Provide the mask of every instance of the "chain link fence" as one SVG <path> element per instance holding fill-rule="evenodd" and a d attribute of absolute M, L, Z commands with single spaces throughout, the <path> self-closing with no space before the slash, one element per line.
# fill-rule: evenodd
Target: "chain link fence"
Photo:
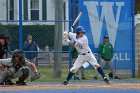
<path fill-rule="evenodd" d="M 16 49 L 20 49 L 24 50 L 24 53 L 28 55 L 37 54 L 36 59 L 34 60 L 27 59 L 35 63 L 42 75 L 40 80 L 38 81 L 53 81 L 52 79 L 55 77 L 63 77 L 60 79 L 65 79 L 68 72 L 68 69 L 72 66 L 70 50 L 70 46 L 63 45 L 62 40 L 62 35 L 63 31 L 68 30 L 69 30 L 69 25 L 70 27 L 77 16 L 80 9 L 84 12 L 87 10 L 83 10 L 85 7 L 80 8 L 81 4 L 79 0 L 0 0 L 0 29 L 0 33 L 4 33 L 5 34 L 9 37 L 9 43 L 10 51 L 14 51 Z M 28 39 L 28 35 L 32 35 L 32 39 L 33 43 L 37 46 L 37 51 L 33 50 L 28 51 L 24 49 Z M 93 79 L 94 73 L 93 71 L 87 69 L 86 72 L 85 76 L 89 79 Z M 83 24 L 88 23 L 88 19 L 85 21 L 79 21 Z M 91 17 L 97 19 L 98 17 L 93 15 L 89 12 Z M 92 41 L 93 38 L 89 37 L 89 41 Z M 8 57 L 11 57 L 11 52 L 9 52 Z M 105 24 L 109 27 L 113 27 L 109 24 Z M 87 24 L 85 26 L 89 29 L 90 29 Z M 98 57 L 99 56 L 95 54 L 95 56 L 97 56 Z M 132 8 L 131 4 L 128 6 L 131 6 Z M 84 17 L 86 18 L 84 14 Z"/>
<path fill-rule="evenodd" d="M 61 58 L 59 57 L 58 61 L 60 61 L 59 66 L 60 70 L 57 71 L 61 71 L 61 69 L 66 68 L 66 71 L 68 71 L 69 59 L 69 46 L 66 46 L 59 42 L 62 42 L 62 34 L 63 31 L 68 29 L 69 23 L 68 6 L 68 2 L 67 0 L 61 1 L 61 6 L 57 5 L 57 9 L 61 8 L 61 19 L 57 19 L 56 10 L 56 1 L 59 3 L 57 0 L 0 0 L 0 8 L 1 6 L 0 12 L 1 10 L 0 19 L 0 34 L 3 33 L 9 37 L 9 42 L 10 51 L 8 55 L 8 57 L 12 57 L 11 56 L 11 52 L 16 49 L 20 49 L 24 50 L 25 56 L 26 54 L 31 56 L 37 53 L 36 59 L 30 59 L 28 60 L 34 61 L 39 70 L 42 75 L 41 80 L 43 80 L 48 75 L 50 75 L 50 79 L 54 77 L 54 75 L 55 71 L 53 71 L 54 67 L 55 58 L 61 54 Z M 37 45 L 37 51 L 31 48 L 28 52 L 25 48 L 24 49 L 25 45 L 28 41 L 28 35 L 32 35 L 32 42 Z M 56 31 L 56 27 L 57 29 L 56 23 L 61 24 L 61 29 L 57 34 Z M 59 49 L 55 48 L 55 45 L 63 47 Z M 58 42 L 57 43 L 57 38 L 61 38 Z M 61 72 L 59 72 L 61 78 Z M 21 30 L 20 26 L 21 27 L 23 28 Z M 60 33 L 61 31 L 61 35 L 60 37 Z"/>

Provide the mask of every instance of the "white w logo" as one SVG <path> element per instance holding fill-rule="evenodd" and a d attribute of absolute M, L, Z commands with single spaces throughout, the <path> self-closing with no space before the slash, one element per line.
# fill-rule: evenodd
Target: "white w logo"
<path fill-rule="evenodd" d="M 121 9 L 123 5 L 124 7 L 124 2 L 115 2 L 117 3 L 111 2 L 100 2 L 100 8 L 102 8 L 101 10 L 101 14 L 98 13 L 97 8 L 98 5 L 99 7 L 99 2 L 95 1 L 84 1 L 84 4 L 87 8 L 88 13 L 89 17 L 89 20 L 92 33 L 93 39 L 95 46 L 95 48 L 98 48 L 100 41 L 101 34 L 102 32 L 103 20 L 105 19 L 107 31 L 108 31 L 108 34 L 110 38 L 110 42 L 111 42 L 114 48 L 115 45 L 116 35 L 118 27 L 118 26 L 120 15 Z M 113 7 L 117 7 L 116 13 L 113 12 Z M 100 15 L 100 17 L 98 16 Z M 115 14 L 117 15 L 114 15 Z"/>

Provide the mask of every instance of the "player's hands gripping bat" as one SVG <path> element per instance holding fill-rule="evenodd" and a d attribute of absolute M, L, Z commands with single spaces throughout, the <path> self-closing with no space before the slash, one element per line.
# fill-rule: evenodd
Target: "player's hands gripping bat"
<path fill-rule="evenodd" d="M 71 27 L 71 32 L 73 32 L 73 29 L 76 24 L 80 18 L 82 14 L 82 12 L 80 12 L 77 17 L 73 23 Z M 63 34 L 63 39 L 67 38 L 68 37 L 68 33 L 70 32 L 65 31 Z"/>
<path fill-rule="evenodd" d="M 69 37 L 69 33 L 71 32 L 66 31 L 64 32 L 63 33 L 63 43 L 64 45 L 68 45 L 69 40 L 70 42 Z"/>
<path fill-rule="evenodd" d="M 71 31 L 72 33 L 73 31 L 73 29 L 76 24 L 80 18 L 82 14 L 82 12 L 80 12 L 73 23 L 71 27 L 70 32 L 67 31 L 64 31 L 63 34 L 63 40 L 64 42 L 62 43 L 66 43 L 66 46 L 68 41 L 69 43 L 69 38 L 68 40 L 69 37 L 68 36 Z"/>
<path fill-rule="evenodd" d="M 69 33 L 70 32 L 66 31 L 64 32 L 63 33 L 63 40 L 68 39 L 68 35 Z"/>

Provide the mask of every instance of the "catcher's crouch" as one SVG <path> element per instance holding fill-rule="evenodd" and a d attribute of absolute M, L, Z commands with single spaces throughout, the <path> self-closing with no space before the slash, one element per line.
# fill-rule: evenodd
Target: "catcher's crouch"
<path fill-rule="evenodd" d="M 9 85 L 13 85 L 15 83 L 11 82 L 11 79 L 19 78 L 16 82 L 16 84 L 21 85 L 26 85 L 25 79 L 26 80 L 30 74 L 30 70 L 29 70 L 28 66 L 32 68 L 33 68 L 34 72 L 35 72 L 33 77 L 31 77 L 31 80 L 35 80 L 40 78 L 40 74 L 39 74 L 37 69 L 35 65 L 35 64 L 32 63 L 26 60 L 25 59 L 23 51 L 17 49 L 13 52 L 12 57 L 13 58 L 1 59 L 0 60 L 0 65 L 5 65 L 7 66 L 7 70 L 3 73 L 1 78 L 0 79 L 0 85 L 5 85 L 3 84 L 7 85 L 8 82 Z"/>

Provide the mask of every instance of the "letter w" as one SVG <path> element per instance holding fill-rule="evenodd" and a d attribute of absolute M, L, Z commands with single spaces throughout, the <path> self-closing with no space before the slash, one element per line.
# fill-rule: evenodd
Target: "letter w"
<path fill-rule="evenodd" d="M 84 1 L 84 5 L 87 7 L 87 11 L 89 16 L 89 20 L 92 34 L 94 43 L 95 44 L 95 48 L 98 48 L 100 41 L 101 34 L 102 32 L 103 20 L 105 19 L 107 31 L 108 31 L 108 34 L 110 38 L 110 41 L 112 44 L 114 48 L 116 37 L 118 26 L 120 16 L 120 12 L 122 7 L 124 4 L 124 2 L 116 2 L 117 10 L 116 12 L 118 13 L 115 13 L 113 11 L 114 2 L 100 2 L 100 6 L 101 4 L 100 9 L 102 5 L 102 8 L 101 15 L 99 18 L 99 13 L 98 13 L 99 11 L 97 10 L 97 6 L 99 6 L 99 2 L 93 1 Z M 116 19 L 115 17 L 114 13 L 115 14 L 116 14 Z"/>

